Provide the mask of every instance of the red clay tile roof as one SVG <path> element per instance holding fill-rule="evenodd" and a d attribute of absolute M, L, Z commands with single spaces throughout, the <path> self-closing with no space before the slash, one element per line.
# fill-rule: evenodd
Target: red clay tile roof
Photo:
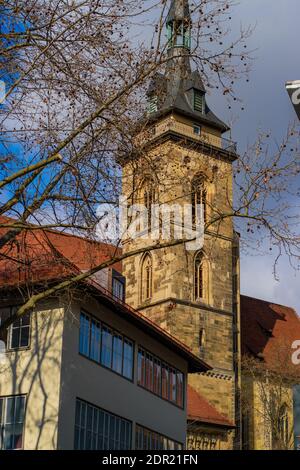
<path fill-rule="evenodd" d="M 271 368 L 277 364 L 283 364 L 287 361 L 286 366 L 291 363 L 291 356 L 293 351 L 290 347 L 295 340 L 300 340 L 300 319 L 294 309 L 270 302 L 241 295 L 241 340 L 242 354 L 254 357 L 264 361 L 267 366 Z"/>
<path fill-rule="evenodd" d="M 0 250 L 0 287 L 4 287 L 14 286 L 18 284 L 39 282 L 52 280 L 66 277 L 71 274 L 80 271 L 85 271 L 92 268 L 116 255 L 120 254 L 120 250 L 114 246 L 62 232 L 51 230 L 35 229 L 33 230 L 25 230 L 19 235 Z M 1 216 L 0 221 L 3 225 L 17 222 L 16 220 Z M 1 236 L 11 229 L 2 227 L 1 226 L 0 231 Z M 121 262 L 112 266 L 121 273 Z"/>
<path fill-rule="evenodd" d="M 26 282 L 34 283 L 54 281 L 91 268 L 109 259 L 115 255 L 120 255 L 121 251 L 114 246 L 104 243 L 93 241 L 76 236 L 52 230 L 35 229 L 33 230 L 25 230 L 10 243 L 0 250 L 0 289 L 9 287 L 14 288 Z M 185 345 L 142 314 L 114 297 L 94 279 L 87 279 L 85 284 L 95 291 L 98 297 L 118 314 L 127 319 L 187 360 L 189 367 L 189 372 L 200 372 L 209 370 L 212 368 L 198 357 Z M 17 221 L 6 217 L 0 217 L 0 223 L 8 225 Z M 121 263 L 117 263 L 111 266 L 121 272 Z M 0 237 L 9 229 L 0 227 Z M 26 264 L 19 264 L 18 260 Z"/>
<path fill-rule="evenodd" d="M 188 419 L 191 420 L 206 423 L 220 425 L 218 426 L 234 427 L 234 424 L 223 415 L 212 405 L 205 399 L 192 387 L 188 384 L 187 393 L 187 399 Z"/>

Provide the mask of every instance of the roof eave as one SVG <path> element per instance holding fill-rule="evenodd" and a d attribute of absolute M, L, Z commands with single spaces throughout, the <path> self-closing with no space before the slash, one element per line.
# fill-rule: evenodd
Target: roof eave
<path fill-rule="evenodd" d="M 194 113 L 187 110 L 184 110 L 175 106 L 171 106 L 167 108 L 163 108 L 152 115 L 148 116 L 149 122 L 153 124 L 161 118 L 169 114 L 176 113 L 181 115 L 187 117 L 191 118 L 195 123 L 204 123 L 215 129 L 220 130 L 222 134 L 229 131 L 230 127 L 226 124 L 220 121 L 220 123 L 215 122 L 209 119 L 204 116 L 196 115 Z"/>

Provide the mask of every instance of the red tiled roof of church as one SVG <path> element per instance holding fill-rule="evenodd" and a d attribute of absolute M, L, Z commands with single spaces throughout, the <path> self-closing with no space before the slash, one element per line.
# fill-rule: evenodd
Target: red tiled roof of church
<path fill-rule="evenodd" d="M 262 300 L 241 295 L 241 340 L 242 354 L 254 357 L 264 362 L 266 366 L 272 368 L 281 362 L 287 366 L 291 363 L 291 357 L 293 352 L 292 347 L 293 342 L 300 339 L 300 319 L 295 310 L 289 307 Z"/>
<path fill-rule="evenodd" d="M 120 255 L 120 249 L 108 244 L 84 238 L 74 235 L 58 231 L 36 228 L 32 230 L 25 230 L 12 241 L 3 247 L 0 251 L 0 287 L 13 286 L 25 282 L 50 281 L 54 279 L 63 278 L 73 273 L 80 271 L 86 271 L 115 256 Z M 3 224 L 16 223 L 16 220 L 1 216 L 0 221 Z M 11 228 L 0 227 L 0 235 L 4 234 Z M 121 263 L 117 263 L 113 266 L 117 271 L 121 272 Z"/>
<path fill-rule="evenodd" d="M 219 425 L 229 427 L 234 427 L 234 425 L 228 418 L 223 415 L 212 405 L 204 398 L 192 387 L 188 384 L 187 395 L 187 400 L 188 420 L 206 423 Z"/>

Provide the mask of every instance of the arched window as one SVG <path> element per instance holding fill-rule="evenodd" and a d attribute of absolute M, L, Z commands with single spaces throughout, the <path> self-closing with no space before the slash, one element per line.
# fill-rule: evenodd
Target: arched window
<path fill-rule="evenodd" d="M 152 258 L 150 254 L 146 253 L 143 258 L 142 260 L 141 269 L 141 299 L 142 301 L 149 300 L 152 296 Z"/>
<path fill-rule="evenodd" d="M 150 178 L 146 178 L 143 183 L 142 188 L 142 202 L 147 210 L 148 224 L 148 228 L 150 231 L 151 226 L 152 210 L 152 205 L 155 204 L 155 188 L 154 181 Z"/>
<path fill-rule="evenodd" d="M 197 206 L 200 205 L 202 206 L 204 222 L 206 222 L 207 218 L 207 193 L 205 181 L 205 177 L 202 173 L 194 177 L 192 181 L 192 223 L 195 224 L 197 220 Z"/>
<path fill-rule="evenodd" d="M 194 264 L 194 300 L 196 301 L 203 300 L 208 301 L 208 265 L 204 255 L 202 251 L 200 251 L 195 255 Z"/>

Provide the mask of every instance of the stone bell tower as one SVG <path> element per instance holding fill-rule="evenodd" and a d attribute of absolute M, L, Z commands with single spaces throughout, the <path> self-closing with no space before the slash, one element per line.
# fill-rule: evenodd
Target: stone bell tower
<path fill-rule="evenodd" d="M 189 383 L 198 392 L 236 427 L 226 445 L 230 449 L 239 439 L 239 391 L 240 377 L 239 356 L 239 254 L 238 243 L 230 213 L 232 205 L 232 164 L 237 157 L 235 145 L 221 136 L 230 129 L 208 107 L 205 88 L 199 72 L 191 69 L 190 56 L 192 23 L 187 0 L 173 0 L 166 21 L 168 37 L 168 60 L 164 74 L 157 74 L 153 79 L 148 91 L 148 111 L 146 123 L 140 137 L 143 142 L 142 150 L 136 155 L 123 161 L 123 192 L 129 204 L 138 203 L 150 208 L 151 204 L 179 205 L 191 204 L 193 210 L 194 204 L 202 204 L 205 221 L 205 233 L 203 249 L 190 251 L 184 243 L 168 243 L 162 238 L 158 241 L 165 244 L 163 248 L 151 250 L 158 242 L 144 236 L 135 239 L 125 238 L 123 244 L 125 252 L 144 248 L 144 252 L 128 258 L 123 262 L 124 274 L 126 278 L 126 302 L 139 310 L 183 342 L 212 367 L 209 373 L 190 376 Z M 148 214 L 149 223 L 151 219 L 151 210 Z"/>

